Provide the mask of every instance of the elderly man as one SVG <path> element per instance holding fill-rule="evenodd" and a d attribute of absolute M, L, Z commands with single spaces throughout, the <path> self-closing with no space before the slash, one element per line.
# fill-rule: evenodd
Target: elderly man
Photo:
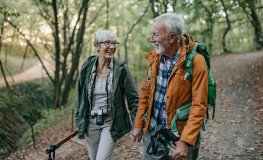
<path fill-rule="evenodd" d="M 177 109 L 188 103 L 191 103 L 191 108 L 188 120 L 184 121 L 176 121 L 176 125 L 178 129 L 179 140 L 175 144 L 177 149 L 169 151 L 169 156 L 149 154 L 145 151 L 144 158 L 149 160 L 158 159 L 181 159 L 185 158 L 190 159 L 197 159 L 198 155 L 200 138 L 200 133 L 205 116 L 206 116 L 208 96 L 208 75 L 207 68 L 204 57 L 198 53 L 193 60 L 193 76 L 192 81 L 185 79 L 185 71 L 183 66 L 187 53 L 193 49 L 195 41 L 194 38 L 189 35 L 183 35 L 184 20 L 183 20 L 182 16 L 174 13 L 165 13 L 154 19 L 154 23 L 152 29 L 152 34 L 149 41 L 155 45 L 155 49 L 153 50 L 147 55 L 148 65 L 145 78 L 142 87 L 132 135 L 135 141 L 141 141 L 143 136 L 145 149 L 146 150 L 151 140 L 150 133 L 156 130 L 157 126 L 161 125 L 165 128 L 171 129 L 171 122 L 175 114 Z M 146 118 L 142 117 L 146 114 Z M 162 149 L 162 147 L 158 147 L 157 148 Z"/>

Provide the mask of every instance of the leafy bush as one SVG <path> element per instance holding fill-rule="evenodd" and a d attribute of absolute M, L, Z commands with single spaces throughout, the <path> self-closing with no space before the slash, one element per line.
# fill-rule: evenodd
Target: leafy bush
<path fill-rule="evenodd" d="M 33 81 L 35 82 L 20 84 L 21 85 L 12 86 L 11 90 L 5 89 L 0 89 L 0 147 L 1 153 L 0 151 L 1 156 L 5 156 L 9 154 L 17 148 L 17 143 L 18 141 L 30 125 L 33 125 L 42 117 L 41 112 L 47 108 L 51 108 L 52 102 L 52 87 L 49 87 L 50 83 L 47 81 Z"/>
<path fill-rule="evenodd" d="M 7 154 L 7 150 L 3 148 L 0 148 L 0 159 L 5 159 L 5 158 Z"/>
<path fill-rule="evenodd" d="M 67 107 L 63 109 L 52 109 L 46 110 L 42 112 L 42 118 L 33 126 L 34 128 L 34 133 L 35 137 L 37 136 L 50 126 L 51 126 L 59 121 L 61 126 L 62 125 L 64 121 L 65 124 L 63 125 L 71 124 L 69 121 L 72 119 L 68 117 L 71 117 L 72 107 Z M 32 132 L 30 128 L 29 127 L 25 133 L 19 141 L 17 145 L 20 147 L 24 146 L 26 144 L 30 143 L 32 140 Z"/>

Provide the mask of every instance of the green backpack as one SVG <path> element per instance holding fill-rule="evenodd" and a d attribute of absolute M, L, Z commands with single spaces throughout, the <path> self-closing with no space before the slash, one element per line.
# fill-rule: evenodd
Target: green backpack
<path fill-rule="evenodd" d="M 210 70 L 210 58 L 209 54 L 207 50 L 207 46 L 204 44 L 199 42 L 195 42 L 194 48 L 192 49 L 191 53 L 188 53 L 184 64 L 184 68 L 186 72 L 185 77 L 186 79 L 190 81 L 192 80 L 193 70 L 193 60 L 197 52 L 202 55 L 204 56 L 206 63 L 208 71 L 208 108 L 206 118 L 204 122 L 202 127 L 204 131 L 206 130 L 205 126 L 206 126 L 207 121 L 209 118 L 209 109 L 211 108 L 213 109 L 212 116 L 213 120 L 214 118 L 215 111 L 216 97 L 216 84 L 213 78 L 212 74 Z M 178 120 L 187 120 L 190 112 L 191 103 L 189 103 L 181 107 L 176 110 L 176 113 L 171 123 L 171 127 L 173 132 L 175 132 L 177 131 L 176 122 Z"/>

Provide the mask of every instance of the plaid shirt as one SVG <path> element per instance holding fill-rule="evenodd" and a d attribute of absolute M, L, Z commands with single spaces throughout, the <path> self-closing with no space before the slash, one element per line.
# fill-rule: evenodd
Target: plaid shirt
<path fill-rule="evenodd" d="M 151 119 L 150 127 L 150 131 L 156 127 L 157 125 L 161 124 L 165 127 L 167 127 L 166 114 L 166 90 L 168 83 L 169 78 L 172 70 L 176 64 L 179 58 L 180 54 L 180 48 L 179 51 L 169 59 L 166 56 L 162 55 L 160 62 L 160 66 L 158 70 L 157 80 L 156 85 L 153 104 L 154 108 L 154 114 L 152 118 Z"/>

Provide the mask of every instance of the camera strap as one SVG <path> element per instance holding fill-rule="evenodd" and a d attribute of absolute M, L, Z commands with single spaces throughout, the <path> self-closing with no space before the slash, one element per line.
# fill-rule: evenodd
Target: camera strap
<path fill-rule="evenodd" d="M 107 73 L 108 71 L 107 76 L 105 90 L 107 94 L 107 112 L 108 114 L 111 108 L 110 102 L 112 102 L 111 99 L 112 95 L 111 97 L 112 92 L 113 84 L 112 86 L 113 82 L 113 59 L 112 59 L 108 67 L 107 68 Z"/>
<path fill-rule="evenodd" d="M 107 67 L 107 73 L 105 89 L 106 93 L 106 102 L 107 107 L 106 105 L 107 114 L 111 109 L 111 103 L 110 105 L 111 100 L 113 77 L 113 58 L 110 63 Z M 97 58 L 92 68 L 90 79 L 88 87 L 88 98 L 90 105 L 91 106 L 90 111 L 92 110 L 94 106 L 91 104 L 93 104 L 92 101 L 94 95 L 93 94 L 95 88 L 96 78 L 96 73 L 98 62 L 98 58 Z"/>

